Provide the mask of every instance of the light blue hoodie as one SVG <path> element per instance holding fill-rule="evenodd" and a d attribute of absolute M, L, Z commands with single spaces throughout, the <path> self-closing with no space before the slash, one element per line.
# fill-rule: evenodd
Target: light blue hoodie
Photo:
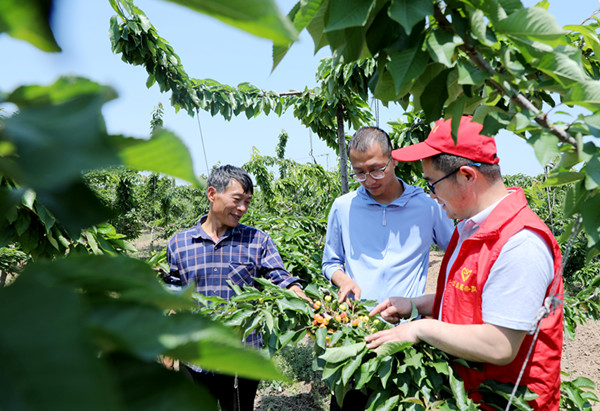
<path fill-rule="evenodd" d="M 330 209 L 322 266 L 323 273 L 330 281 L 334 272 L 341 269 L 355 281 L 361 289 L 361 299 L 382 301 L 391 296 L 415 297 L 424 294 L 429 260 L 429 249 L 432 244 L 437 244 L 441 249 L 445 250 L 450 240 L 454 227 L 453 221 L 447 217 L 445 211 L 419 187 L 406 184 L 400 180 L 404 187 L 404 192 L 399 198 L 387 205 L 380 204 L 371 197 L 363 186 L 336 199 Z"/>

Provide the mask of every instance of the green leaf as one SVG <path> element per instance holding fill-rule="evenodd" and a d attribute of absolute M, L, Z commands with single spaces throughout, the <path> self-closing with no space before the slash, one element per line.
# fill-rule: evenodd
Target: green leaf
<path fill-rule="evenodd" d="M 501 129 L 507 128 L 510 123 L 510 115 L 505 112 L 501 110 L 496 111 L 490 111 L 483 122 L 483 128 L 481 134 L 489 136 L 494 136 L 498 134 Z"/>
<path fill-rule="evenodd" d="M 368 51 L 365 45 L 365 28 L 361 27 L 352 27 L 342 30 L 326 32 L 330 46 L 333 51 L 334 64 L 351 62 L 358 59 L 367 57 Z"/>
<path fill-rule="evenodd" d="M 411 313 L 409 319 L 409 320 L 413 320 L 417 318 L 419 314 L 418 309 L 416 305 L 412 300 L 411 302 Z"/>
<path fill-rule="evenodd" d="M 584 115 L 583 120 L 588 127 L 592 135 L 596 137 L 600 137 L 600 114 L 596 114 L 596 115 L 585 116 Z"/>
<path fill-rule="evenodd" d="M 44 225 L 46 229 L 46 230 L 50 230 L 55 225 L 56 221 L 56 220 L 47 209 L 47 208 L 42 205 L 38 203 L 35 206 L 35 210 L 40 220 Z"/>
<path fill-rule="evenodd" d="M 180 410 L 191 411 L 198 408 L 198 404 L 202 404 L 202 409 L 208 411 L 218 411 L 216 401 L 204 386 L 194 383 L 188 376 L 186 372 L 173 372 L 166 369 L 156 362 L 145 362 L 137 360 L 128 356 L 112 354 L 107 359 L 114 370 L 117 385 L 122 388 L 121 392 L 126 409 L 135 410 Z"/>
<path fill-rule="evenodd" d="M 571 183 L 577 181 L 585 179 L 586 175 L 582 172 L 561 172 L 557 173 L 551 173 L 542 186 L 543 187 L 548 187 L 559 186 Z"/>
<path fill-rule="evenodd" d="M 483 11 L 479 9 L 475 9 L 470 15 L 470 20 L 472 33 L 477 39 L 481 43 L 487 46 L 492 46 L 497 41 L 488 27 Z"/>
<path fill-rule="evenodd" d="M 22 188 L 18 188 L 8 189 L 5 187 L 0 187 L 0 212 L 11 223 L 15 221 L 17 217 L 17 212 L 16 208 L 22 201 L 23 194 L 27 191 Z"/>
<path fill-rule="evenodd" d="M 192 160 L 187 148 L 179 138 L 169 131 L 163 129 L 159 129 L 153 133 L 152 137 L 148 140 L 144 140 L 128 138 L 122 138 L 115 141 L 120 148 L 119 153 L 124 165 L 131 168 L 142 171 L 152 171 L 166 174 L 190 182 L 199 188 L 200 182 L 194 174 Z"/>
<path fill-rule="evenodd" d="M 453 372 L 451 372 L 449 378 L 449 385 L 453 396 L 456 401 L 457 406 L 462 410 L 470 409 L 467 404 L 472 402 L 468 397 L 465 390 L 464 386 L 464 382 L 459 378 L 455 376 Z"/>
<path fill-rule="evenodd" d="M 348 384 L 351 378 L 354 374 L 357 369 L 361 366 L 363 357 L 368 350 L 364 349 L 362 351 L 347 363 L 344 366 L 342 370 L 342 382 L 344 385 Z"/>
<path fill-rule="evenodd" d="M 386 390 L 380 393 L 377 393 L 374 400 L 368 409 L 378 410 L 385 411 L 390 411 L 394 410 L 403 409 L 403 407 L 398 408 L 398 404 L 400 400 L 400 396 L 396 395 L 392 396 L 392 390 Z"/>
<path fill-rule="evenodd" d="M 238 28 L 256 36 L 270 39 L 276 44 L 286 45 L 291 41 L 295 41 L 297 37 L 297 33 L 289 19 L 282 15 L 274 0 L 168 0 L 170 1 L 214 17 L 234 27 Z"/>
<path fill-rule="evenodd" d="M 326 349 L 327 345 L 326 336 L 327 338 L 327 329 L 324 327 L 319 327 L 315 333 L 316 337 L 316 342 L 319 347 L 323 349 Z"/>
<path fill-rule="evenodd" d="M 323 1 L 323 3 L 317 12 L 312 20 L 307 26 L 306 28 L 313 40 L 315 47 L 314 52 L 315 54 L 322 48 L 328 45 L 328 40 L 327 35 L 325 32 L 325 17 L 327 13 L 328 7 L 328 1 Z"/>
<path fill-rule="evenodd" d="M 22 183 L 36 189 L 50 189 L 63 187 L 70 182 L 80 178 L 82 170 L 104 167 L 120 163 L 115 151 L 109 143 L 105 133 L 105 127 L 101 114 L 101 107 L 105 100 L 103 93 L 77 95 L 62 103 L 54 105 L 37 105 L 23 109 L 6 120 L 5 136 L 16 144 L 19 155 L 16 161 L 18 172 L 15 178 Z"/>
<path fill-rule="evenodd" d="M 274 331 L 274 320 L 273 316 L 271 312 L 265 309 L 261 311 L 264 318 L 264 323 L 266 327 L 266 330 L 271 333 Z"/>
<path fill-rule="evenodd" d="M 466 100 L 466 96 L 462 95 L 448 106 L 445 111 L 445 116 L 452 118 L 451 129 L 451 134 L 454 141 L 456 141 L 457 137 L 458 130 L 461 118 L 465 112 Z M 411 315 L 412 318 L 412 312 Z"/>
<path fill-rule="evenodd" d="M 413 348 L 406 349 L 404 364 L 410 367 L 412 367 L 416 369 L 420 369 L 422 367 L 423 359 L 423 353 L 417 351 Z"/>
<path fill-rule="evenodd" d="M 99 250 L 97 241 L 93 232 L 88 230 L 81 233 L 86 236 L 85 237 L 87 240 L 87 242 L 91 249 L 93 254 L 95 255 L 99 255 L 103 254 L 101 250 Z"/>
<path fill-rule="evenodd" d="M 383 359 L 379 368 L 377 372 L 378 377 L 381 379 L 381 383 L 384 388 L 386 388 L 389 379 L 392 373 L 392 366 L 394 357 L 388 356 Z"/>
<path fill-rule="evenodd" d="M 121 239 L 110 239 L 109 242 L 124 250 L 132 252 L 137 252 L 138 250 L 132 244 L 125 240 Z"/>
<path fill-rule="evenodd" d="M 447 376 L 451 374 L 450 367 L 448 362 L 434 362 L 430 364 L 435 368 L 436 372 Z"/>
<path fill-rule="evenodd" d="M 475 111 L 473 115 L 473 122 L 478 122 L 476 123 L 484 124 L 486 118 L 491 115 L 495 113 L 501 113 L 502 111 L 501 109 L 495 106 L 490 106 L 482 104 L 481 103 Z M 496 135 L 494 134 L 486 134 L 482 131 L 483 135 Z"/>
<path fill-rule="evenodd" d="M 427 84 L 420 97 L 420 103 L 425 115 L 427 121 L 434 121 L 440 118 L 441 116 L 444 103 L 448 97 L 447 84 L 447 79 L 450 72 L 449 70 L 445 70 Z"/>
<path fill-rule="evenodd" d="M 376 371 L 380 363 L 380 357 L 374 357 L 369 360 L 361 365 L 360 370 L 356 379 L 355 380 L 356 385 L 354 389 L 360 389 L 369 382 Z"/>
<path fill-rule="evenodd" d="M 239 302 L 257 300 L 260 298 L 264 297 L 264 293 L 257 291 L 253 291 L 251 292 L 247 291 L 243 293 L 242 294 L 231 297 L 230 301 Z"/>
<path fill-rule="evenodd" d="M 575 386 L 581 388 L 587 388 L 593 391 L 596 387 L 595 383 L 590 379 L 585 377 L 581 377 L 581 376 L 570 382 Z"/>
<path fill-rule="evenodd" d="M 584 170 L 586 174 L 585 186 L 588 191 L 591 191 L 597 188 L 600 184 L 600 157 L 597 152 L 587 163 L 584 167 Z"/>
<path fill-rule="evenodd" d="M 297 31 L 300 32 L 310 23 L 318 12 L 322 2 L 321 0 L 301 0 L 293 8 L 288 15 L 294 26 Z M 273 44 L 273 63 L 272 70 L 274 70 L 288 52 L 292 45 L 292 42 L 285 45 L 281 45 Z"/>
<path fill-rule="evenodd" d="M 26 41 L 41 50 L 47 52 L 57 52 L 61 51 L 53 35 L 50 25 L 50 19 L 52 8 L 52 2 L 43 0 L 10 0 L 8 1 L 3 1 L 0 7 L 0 33 L 5 32 L 12 37 Z"/>
<path fill-rule="evenodd" d="M 66 258 L 51 262 L 40 262 L 29 265 L 25 268 L 25 272 L 30 269 L 39 277 L 50 283 L 84 289 L 89 295 L 105 294 L 109 292 L 117 294 L 121 300 L 151 305 L 163 309 L 194 309 L 197 305 L 191 297 L 191 293 L 187 291 L 182 294 L 174 294 L 167 291 L 163 284 L 158 281 L 153 270 L 143 261 L 123 256 L 111 257 L 107 256 L 73 255 Z"/>
<path fill-rule="evenodd" d="M 373 91 L 373 97 L 382 101 L 383 102 L 395 101 L 397 98 L 397 94 L 395 91 L 396 86 L 394 80 L 390 71 L 386 70 L 382 70 L 377 73 L 371 80 Z"/>
<path fill-rule="evenodd" d="M 295 297 L 295 293 L 293 298 L 288 298 L 280 299 L 276 302 L 279 307 L 281 311 L 290 310 L 299 312 L 303 312 L 309 314 L 309 307 L 307 303 L 303 300 L 298 297 Z"/>
<path fill-rule="evenodd" d="M 457 46 L 463 44 L 463 40 L 456 34 L 445 31 L 433 31 L 427 38 L 426 45 L 433 60 L 446 66 L 447 67 L 452 67 L 456 64 L 455 57 L 455 50 Z"/>
<path fill-rule="evenodd" d="M 348 359 L 357 355 L 365 349 L 366 343 L 363 342 L 339 347 L 327 348 L 324 353 L 319 357 L 327 362 L 332 363 L 337 363 Z"/>
<path fill-rule="evenodd" d="M 25 214 L 15 222 L 15 229 L 18 235 L 21 236 L 29 229 L 31 222 L 31 218 L 29 214 Z"/>
<path fill-rule="evenodd" d="M 586 200 L 585 205 L 582 209 L 581 212 L 583 219 L 583 224 L 590 241 L 588 245 L 591 248 L 597 245 L 600 241 L 600 213 L 597 212 L 600 208 L 600 194 L 597 193 Z"/>
<path fill-rule="evenodd" d="M 464 60 L 458 60 L 458 71 L 459 75 L 458 84 L 465 85 L 478 85 L 482 83 L 489 77 L 489 73 L 479 69 L 476 67 L 466 63 Z"/>
<path fill-rule="evenodd" d="M 247 319 L 251 317 L 256 314 L 254 311 L 249 311 L 239 310 L 235 312 L 234 312 L 232 316 L 228 318 L 225 322 L 226 325 L 231 326 L 241 326 L 244 322 Z"/>
<path fill-rule="evenodd" d="M 36 195 L 34 191 L 32 190 L 26 190 L 22 198 L 22 204 L 27 208 L 30 210 L 33 210 L 34 204 L 35 198 L 36 200 Z"/>
<path fill-rule="evenodd" d="M 403 26 L 407 34 L 410 34 L 414 26 L 428 16 L 433 14 L 433 3 L 429 2 L 417 2 L 409 0 L 392 0 L 388 12 L 389 16 Z"/>
<path fill-rule="evenodd" d="M 426 70 L 428 59 L 428 54 L 422 51 L 420 46 L 416 46 L 409 49 L 394 53 L 389 56 L 390 60 L 386 65 L 386 67 L 391 75 L 394 83 L 396 95 L 398 94 L 409 84 L 420 76 Z"/>
<path fill-rule="evenodd" d="M 472 6 L 473 8 L 481 10 L 485 13 L 485 17 L 493 23 L 495 23 L 499 20 L 506 17 L 507 14 L 505 10 L 499 5 L 497 0 L 469 0 L 464 2 Z"/>
<path fill-rule="evenodd" d="M 195 364 L 203 368 L 231 375 L 237 374 L 246 378 L 263 379 L 281 379 L 282 377 L 274 365 L 257 350 L 243 346 L 237 334 L 220 324 L 197 314 L 183 313 L 166 316 L 159 310 L 141 305 L 132 305 L 126 306 L 116 303 L 102 305 L 94 312 L 93 323 L 98 332 L 103 336 L 103 340 L 123 351 L 135 353 L 139 358 L 150 359 L 162 354 Z"/>
<path fill-rule="evenodd" d="M 205 368 L 231 374 L 237 373 L 250 378 L 281 378 L 274 365 L 255 350 L 243 348 L 238 336 L 226 327 L 196 314 L 187 313 L 165 316 L 164 309 L 193 309 L 195 305 L 189 289 L 180 294 L 172 294 L 157 280 L 154 272 L 146 263 L 131 258 L 79 255 L 60 260 L 28 264 L 23 273 L 22 277 L 32 276 L 46 285 L 84 291 L 82 295 L 94 302 L 90 320 L 98 337 L 98 342 L 106 351 L 117 350 L 133 353 L 139 358 L 153 361 L 156 355 L 162 353 L 197 364 Z M 64 323 L 60 332 L 64 332 Z M 95 353 L 91 353 L 95 361 Z"/>
<path fill-rule="evenodd" d="M 293 340 L 296 336 L 297 332 L 293 330 L 288 330 L 278 335 L 279 341 L 280 346 L 284 347 L 285 346 Z M 303 331 L 302 334 L 306 334 Z"/>
<path fill-rule="evenodd" d="M 578 105 L 591 110 L 595 112 L 600 109 L 600 82 L 593 80 L 587 80 L 570 85 L 570 90 L 563 100 L 563 103 Z"/>
<path fill-rule="evenodd" d="M 405 350 L 409 347 L 413 345 L 411 342 L 405 341 L 395 341 L 387 343 L 381 345 L 377 351 L 377 357 L 386 357 L 389 355 L 393 355 L 397 353 Z"/>
<path fill-rule="evenodd" d="M 374 2 L 361 0 L 329 0 L 329 14 L 325 28 L 326 33 L 337 31 L 352 27 L 361 27 L 365 25 L 368 19 L 371 10 L 374 6 Z"/>
<path fill-rule="evenodd" d="M 567 88 L 576 83 L 584 82 L 590 80 L 583 68 L 581 60 L 581 54 L 580 50 L 570 46 L 559 46 L 555 48 L 553 53 L 546 53 L 534 66 L 550 77 L 555 79 L 561 86 Z"/>
<path fill-rule="evenodd" d="M 100 96 L 103 102 L 107 102 L 116 98 L 117 96 L 116 92 L 111 88 L 82 77 L 72 76 L 61 76 L 54 84 L 47 86 L 34 85 L 20 86 L 8 95 L 7 100 L 15 104 L 21 109 L 32 107 L 41 107 L 61 104 L 84 95 L 95 95 Z"/>
<path fill-rule="evenodd" d="M 565 30 L 574 31 L 580 32 L 583 36 L 586 45 L 592 49 L 595 55 L 600 55 L 600 39 L 597 35 L 594 29 L 594 25 L 568 25 L 564 27 Z"/>
<path fill-rule="evenodd" d="M 49 190 L 42 188 L 37 188 L 37 194 L 38 202 L 52 212 L 52 213 L 69 232 L 75 238 L 81 229 L 100 223 L 109 219 L 114 216 L 114 212 L 106 207 L 80 177 L 76 181 L 66 182 L 63 186 Z"/>
<path fill-rule="evenodd" d="M 565 198 L 563 208 L 566 216 L 570 216 L 574 214 L 580 210 L 584 202 L 588 195 L 588 193 L 584 185 L 580 182 L 568 188 Z"/>
<path fill-rule="evenodd" d="M 342 384 L 340 380 L 338 379 L 335 383 L 333 391 L 338 404 L 341 408 L 341 403 L 343 403 L 343 400 L 346 394 L 350 389 L 350 386 L 346 384 Z"/>
<path fill-rule="evenodd" d="M 0 289 L 0 321 L 4 330 L 0 335 L 0 360 L 2 364 L 0 375 L 3 394 L 0 399 L 0 407 L 4 409 L 63 409 L 83 408 L 91 410 L 123 409 L 114 387 L 109 380 L 109 369 L 98 358 L 88 339 L 84 314 L 85 310 L 81 294 L 74 290 L 44 285 L 34 279 L 34 272 L 22 273 L 13 285 Z M 58 379 L 56 370 L 64 370 Z M 72 388 L 65 391 L 65 384 Z"/>
<path fill-rule="evenodd" d="M 524 8 L 516 11 L 507 17 L 499 21 L 495 24 L 496 32 L 512 38 L 521 38 L 534 41 L 538 41 L 556 47 L 564 42 L 565 31 L 558 25 L 553 15 L 543 8 L 536 7 Z"/>
<path fill-rule="evenodd" d="M 533 135 L 528 139 L 528 143 L 532 145 L 534 149 L 537 158 L 541 165 L 546 165 L 550 163 L 554 158 L 560 154 L 558 142 L 558 137 L 546 132 L 538 133 Z"/>
<path fill-rule="evenodd" d="M 342 368 L 344 364 L 340 363 L 325 363 L 325 364 L 323 368 L 321 379 L 326 380 L 335 375 Z"/>

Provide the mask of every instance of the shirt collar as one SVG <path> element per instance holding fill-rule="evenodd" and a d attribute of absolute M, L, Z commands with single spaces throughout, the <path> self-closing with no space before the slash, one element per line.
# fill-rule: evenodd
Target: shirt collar
<path fill-rule="evenodd" d="M 398 181 L 402 184 L 403 188 L 403 192 L 400 197 L 397 198 L 393 201 L 386 205 L 380 203 L 373 199 L 364 186 L 360 185 L 357 191 L 358 195 L 366 200 L 367 203 L 373 205 L 378 205 L 382 207 L 397 206 L 405 206 L 411 198 L 419 194 L 419 192 L 424 192 L 422 188 L 407 184 L 401 179 L 397 177 Z"/>
<path fill-rule="evenodd" d="M 510 190 L 507 194 L 494 203 L 470 218 L 463 220 L 458 228 L 460 233 L 464 226 L 465 230 L 473 231 L 473 232 L 477 230 L 489 216 L 502 200 L 512 193 Z"/>
<path fill-rule="evenodd" d="M 193 238 L 204 238 L 202 239 L 213 241 L 212 239 L 206 232 L 202 227 L 202 224 L 207 220 L 208 214 L 202 216 L 198 222 L 195 228 L 195 232 L 193 234 Z M 236 227 L 232 228 L 228 228 L 224 234 L 219 240 L 221 240 L 230 236 L 239 230 L 240 225 L 239 223 Z"/>

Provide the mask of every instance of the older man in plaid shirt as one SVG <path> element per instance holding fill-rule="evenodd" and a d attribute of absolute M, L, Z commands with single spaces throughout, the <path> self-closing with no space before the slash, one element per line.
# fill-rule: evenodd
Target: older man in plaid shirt
<path fill-rule="evenodd" d="M 248 209 L 253 193 L 253 184 L 249 176 L 243 169 L 226 164 L 214 170 L 209 177 L 207 195 L 210 205 L 208 214 L 202 217 L 196 226 L 174 235 L 169 242 L 167 250 L 167 259 L 171 270 L 165 282 L 182 286 L 192 283 L 196 283 L 196 290 L 206 296 L 216 296 L 227 299 L 234 295 L 232 288 L 227 284 L 227 279 L 238 286 L 252 285 L 255 277 L 269 278 L 274 284 L 294 290 L 301 297 L 306 298 L 300 285 L 300 279 L 291 276 L 285 269 L 277 249 L 269 235 L 258 229 L 238 223 Z M 205 386 L 218 401 L 222 410 L 252 410 L 258 385 L 257 381 L 217 374 L 188 365 L 187 369 L 195 381 Z M 259 334 L 253 333 L 246 340 L 247 344 L 259 347 L 263 344 Z"/>

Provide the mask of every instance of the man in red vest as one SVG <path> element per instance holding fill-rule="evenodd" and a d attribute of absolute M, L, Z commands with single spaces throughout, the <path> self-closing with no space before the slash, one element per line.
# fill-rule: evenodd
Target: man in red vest
<path fill-rule="evenodd" d="M 392 297 L 375 307 L 370 315 L 380 313 L 386 320 L 394 323 L 410 314 L 413 301 L 424 319 L 403 323 L 392 329 L 379 332 L 367 337 L 368 348 L 376 348 L 386 342 L 396 341 L 425 342 L 457 357 L 481 363 L 479 370 L 456 365 L 457 372 L 463 378 L 468 395 L 485 409 L 493 409 L 485 405 L 485 395 L 479 388 L 486 379 L 515 384 L 525 363 L 524 372 L 520 382 L 539 396 L 529 404 L 535 409 L 558 410 L 560 396 L 560 362 L 562 350 L 562 308 L 558 303 L 541 322 L 541 329 L 536 339 L 528 332 L 537 326 L 538 313 L 545 303 L 562 294 L 561 259 L 559 246 L 547 226 L 528 206 L 521 188 L 506 188 L 501 177 L 494 139 L 480 134 L 483 126 L 471 121 L 473 117 L 465 116 L 461 118 L 456 145 L 451 132 L 451 120 L 439 120 L 424 142 L 393 151 L 391 156 L 398 161 L 422 161 L 423 172 L 432 197 L 442 204 L 448 216 L 459 220 L 441 265 L 436 294 L 412 298 Z M 533 342 L 533 350 L 527 356 Z"/>

